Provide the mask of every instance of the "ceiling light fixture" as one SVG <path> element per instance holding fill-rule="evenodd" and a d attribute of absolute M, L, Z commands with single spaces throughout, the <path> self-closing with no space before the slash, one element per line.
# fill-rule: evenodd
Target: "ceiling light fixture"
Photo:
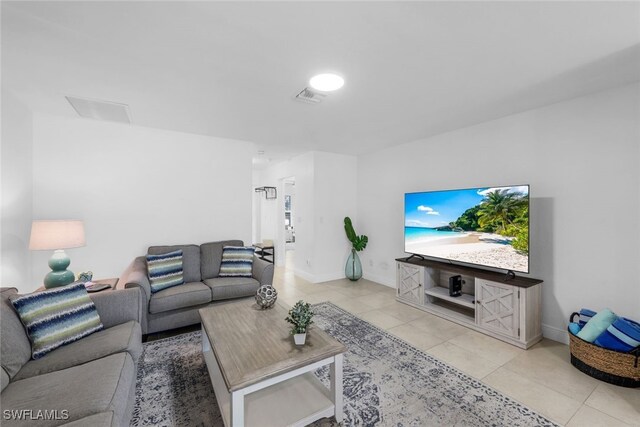
<path fill-rule="evenodd" d="M 336 74 L 326 73 L 328 74 L 320 74 L 315 76 L 310 79 L 309 83 L 311 87 L 315 89 L 323 92 L 327 92 L 334 91 L 341 88 L 344 84 L 344 79 Z"/>

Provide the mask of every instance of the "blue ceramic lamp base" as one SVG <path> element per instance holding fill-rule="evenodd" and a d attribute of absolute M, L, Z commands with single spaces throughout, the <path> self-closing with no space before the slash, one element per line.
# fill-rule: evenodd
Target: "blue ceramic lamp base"
<path fill-rule="evenodd" d="M 64 251 L 65 250 L 56 250 L 48 262 L 48 264 L 52 271 L 47 274 L 44 279 L 44 286 L 48 289 L 68 285 L 74 281 L 74 273 L 66 269 L 70 264 L 70 259 Z"/>

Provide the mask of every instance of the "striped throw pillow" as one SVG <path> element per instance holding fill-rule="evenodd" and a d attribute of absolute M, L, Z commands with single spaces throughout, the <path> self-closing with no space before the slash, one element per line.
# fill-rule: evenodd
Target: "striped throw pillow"
<path fill-rule="evenodd" d="M 253 259 L 255 251 L 255 247 L 228 246 L 224 246 L 219 276 L 222 277 L 252 277 L 252 269 Z"/>
<path fill-rule="evenodd" d="M 32 346 L 32 359 L 38 359 L 59 347 L 76 341 L 93 333 L 103 329 L 103 325 L 96 309 L 85 288 L 84 284 L 79 283 L 22 296 L 11 297 L 11 302 L 25 327 Z"/>
<path fill-rule="evenodd" d="M 184 283 L 183 272 L 183 252 L 181 249 L 167 253 L 158 255 L 148 255 L 146 256 L 151 292 L 154 293 L 171 287 L 180 285 Z"/>

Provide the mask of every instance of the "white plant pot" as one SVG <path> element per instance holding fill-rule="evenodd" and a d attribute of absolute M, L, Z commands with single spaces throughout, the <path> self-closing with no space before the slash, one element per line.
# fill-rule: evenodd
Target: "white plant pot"
<path fill-rule="evenodd" d="M 294 335 L 294 341 L 296 345 L 304 345 L 306 340 L 306 331 L 305 333 L 295 334 Z"/>

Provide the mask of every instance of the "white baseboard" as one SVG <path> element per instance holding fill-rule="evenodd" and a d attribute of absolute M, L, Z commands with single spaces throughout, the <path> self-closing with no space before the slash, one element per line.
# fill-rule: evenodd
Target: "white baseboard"
<path fill-rule="evenodd" d="M 376 283 L 381 284 L 388 287 L 394 288 L 396 287 L 395 280 L 391 279 L 391 280 L 383 276 L 374 274 L 366 273 L 366 271 L 363 275 L 363 277 L 367 280 L 369 280 Z"/>
<path fill-rule="evenodd" d="M 340 271 L 341 272 L 330 273 L 318 275 L 314 275 L 302 270 L 294 269 L 294 274 L 299 277 L 303 279 L 312 283 L 321 283 L 336 280 L 344 279 L 345 277 L 344 272 Z M 363 277 L 364 278 L 371 281 L 388 287 L 395 288 L 395 282 L 391 280 L 387 280 L 382 276 L 368 274 L 364 274 Z"/>
<path fill-rule="evenodd" d="M 305 271 L 298 269 L 294 268 L 294 275 L 299 277 L 305 280 L 313 283 L 313 279 L 314 277 L 313 275 Z"/>
<path fill-rule="evenodd" d="M 299 269 L 294 269 L 294 275 L 295 275 L 303 279 L 312 283 L 319 283 L 341 279 L 345 277 L 343 271 L 337 272 L 318 275 L 315 275 Z"/>
<path fill-rule="evenodd" d="M 542 324 L 542 330 L 543 336 L 548 339 L 562 343 L 568 345 L 569 343 L 569 338 L 568 333 L 566 330 Z"/>
<path fill-rule="evenodd" d="M 313 283 L 320 283 L 325 282 L 342 279 L 346 277 L 343 271 L 332 273 L 331 273 L 313 276 L 313 280 L 309 280 Z"/>

